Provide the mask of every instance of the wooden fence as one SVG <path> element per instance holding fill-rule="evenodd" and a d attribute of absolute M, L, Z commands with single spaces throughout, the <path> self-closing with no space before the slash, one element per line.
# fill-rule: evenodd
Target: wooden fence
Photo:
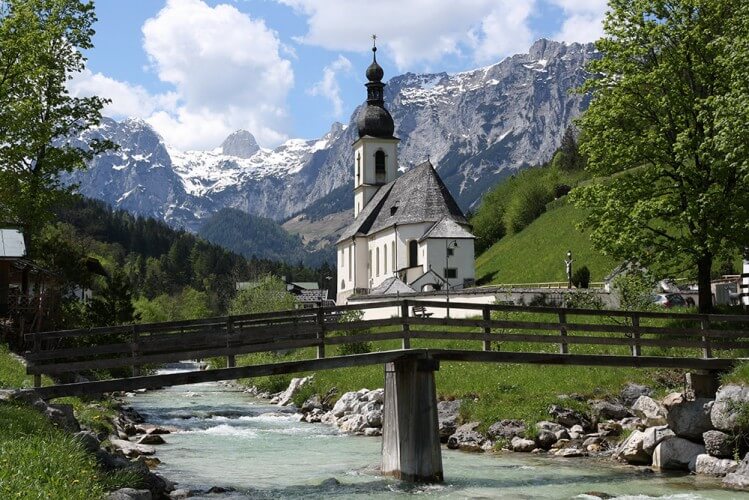
<path fill-rule="evenodd" d="M 725 370 L 749 351 L 749 316 L 616 311 L 478 304 L 451 302 L 448 308 L 474 310 L 476 316 L 466 319 L 429 317 L 427 311 L 448 307 L 444 301 L 395 301 L 173 322 L 36 333 L 26 336 L 34 348 L 25 353 L 28 373 L 35 375 L 35 385 L 40 384 L 42 374 L 60 377 L 69 374 L 97 370 L 116 370 L 131 367 L 133 376 L 139 375 L 139 367 L 191 359 L 226 357 L 228 367 L 234 367 L 236 355 L 263 352 L 286 352 L 310 347 L 309 359 L 325 359 L 327 350 L 342 345 L 392 341 L 399 341 L 399 349 L 407 350 L 412 348 L 439 350 L 442 359 L 541 363 L 545 359 L 558 363 L 622 366 L 654 366 Z M 399 314 L 389 319 L 359 320 L 355 312 L 375 308 L 397 308 Z"/>

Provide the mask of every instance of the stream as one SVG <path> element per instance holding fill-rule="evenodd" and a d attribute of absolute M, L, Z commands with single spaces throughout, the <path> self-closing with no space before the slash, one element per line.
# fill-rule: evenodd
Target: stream
<path fill-rule="evenodd" d="M 164 437 L 168 444 L 156 446 L 156 455 L 162 462 L 155 471 L 176 483 L 178 488 L 206 490 L 212 486 L 236 489 L 220 498 L 253 499 L 302 498 L 403 498 L 410 494 L 442 499 L 473 498 L 526 499 L 593 499 L 597 497 L 631 499 L 657 498 L 686 500 L 741 498 L 743 494 L 719 489 L 719 481 L 695 476 L 652 473 L 589 459 L 563 459 L 521 454 L 473 454 L 443 449 L 444 484 L 435 485 L 412 485 L 379 475 L 381 438 L 343 435 L 329 425 L 300 422 L 293 413 L 221 383 L 201 383 L 136 394 L 125 401 L 143 414 L 148 423 L 174 427 L 179 430 Z M 164 373 L 196 368 L 184 363 L 159 372 Z M 216 494 L 207 496 L 191 498 L 216 498 Z"/>

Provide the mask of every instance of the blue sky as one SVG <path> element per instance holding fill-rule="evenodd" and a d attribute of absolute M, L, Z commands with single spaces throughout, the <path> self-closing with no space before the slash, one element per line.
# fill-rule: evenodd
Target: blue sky
<path fill-rule="evenodd" d="M 388 77 L 407 72 L 457 72 L 495 63 L 507 56 L 526 51 L 532 42 L 542 37 L 571 42 L 592 41 L 599 36 L 606 0 L 317 0 L 95 0 L 99 20 L 87 70 L 70 82 L 73 95 L 99 94 L 113 100 L 104 113 L 119 119 L 129 116 L 141 118 L 153 125 L 171 146 L 181 149 L 209 149 L 217 146 L 226 135 L 241 127 L 253 133 L 263 147 L 273 147 L 291 137 L 316 138 L 324 134 L 335 120 L 347 123 L 355 106 L 364 100 L 364 70 L 371 60 L 371 33 L 378 33 L 378 57 Z"/>

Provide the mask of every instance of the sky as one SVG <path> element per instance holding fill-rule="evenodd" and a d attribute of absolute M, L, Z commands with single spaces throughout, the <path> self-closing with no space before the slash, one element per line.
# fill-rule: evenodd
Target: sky
<path fill-rule="evenodd" d="M 325 134 L 335 120 L 347 124 L 354 108 L 366 98 L 364 71 L 371 61 L 371 34 L 377 34 L 378 60 L 385 70 L 385 79 L 407 72 L 458 72 L 493 64 L 513 54 L 525 52 L 540 37 L 569 42 L 589 42 L 600 37 L 607 0 L 96 0 L 97 23 L 93 49 L 86 52 L 88 68 L 74 77 L 69 86 L 73 96 L 98 95 L 112 100 L 103 113 L 116 119 L 139 117 L 153 126 L 170 146 L 183 150 L 215 148 L 234 130 L 247 129 L 263 147 L 274 147 L 290 138 L 316 139 Z"/>

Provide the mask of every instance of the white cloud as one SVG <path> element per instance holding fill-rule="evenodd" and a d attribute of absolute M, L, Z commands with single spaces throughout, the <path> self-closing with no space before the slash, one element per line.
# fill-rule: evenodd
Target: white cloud
<path fill-rule="evenodd" d="M 603 27 L 602 23 L 607 7 L 607 0 L 551 0 L 551 3 L 561 8 L 565 14 L 565 19 L 560 30 L 553 38 L 569 42 L 591 42 L 596 40 L 603 35 Z"/>
<path fill-rule="evenodd" d="M 123 82 L 86 70 L 70 81 L 69 86 L 72 95 L 99 95 L 113 100 L 103 113 L 116 117 L 133 116 L 145 119 L 159 132 L 168 144 L 179 149 L 207 149 L 215 147 L 232 132 L 240 128 L 251 130 L 260 144 L 273 146 L 287 138 L 288 117 L 286 98 L 295 81 L 290 61 L 281 56 L 291 53 L 290 49 L 282 45 L 276 33 L 265 25 L 264 20 L 254 19 L 229 5 L 208 6 L 203 0 L 167 0 L 165 7 L 142 25 L 143 45 L 153 70 L 161 81 L 172 85 L 175 90 L 159 95 L 150 94 L 144 87 Z"/>
<path fill-rule="evenodd" d="M 314 96 L 320 96 L 324 97 L 330 101 L 333 107 L 332 112 L 333 117 L 340 118 L 343 114 L 343 102 L 340 92 L 340 88 L 337 77 L 340 73 L 351 73 L 353 68 L 351 63 L 346 57 L 339 55 L 337 59 L 323 68 L 323 76 L 321 80 L 308 89 L 307 93 Z"/>
<path fill-rule="evenodd" d="M 369 33 L 377 33 L 380 44 L 401 70 L 414 66 L 437 62 L 446 56 L 458 54 L 467 55 L 479 63 L 496 61 L 500 57 L 527 50 L 533 39 L 526 23 L 534 4 L 533 0 L 520 3 L 513 0 L 457 0 L 436 2 L 432 0 L 381 0 L 377 2 L 365 0 L 276 0 L 307 16 L 308 31 L 299 41 L 337 51 L 365 51 L 370 44 Z"/>
<path fill-rule="evenodd" d="M 168 143 L 180 148 L 204 148 L 213 147 L 234 130 L 241 128 L 251 129 L 261 144 L 273 144 L 284 138 L 287 118 L 286 97 L 293 85 L 294 79 L 290 61 L 281 57 L 280 52 L 284 50 L 275 32 L 267 27 L 263 20 L 252 19 L 232 6 L 224 4 L 211 7 L 201 0 L 168 0 L 166 6 L 143 25 L 144 47 L 160 80 L 174 85 L 180 98 L 179 106 L 175 111 L 163 109 L 147 121 L 157 127 Z"/>
<path fill-rule="evenodd" d="M 103 114 L 114 118 L 135 117 L 146 118 L 158 109 L 174 109 L 178 95 L 172 92 L 166 94 L 154 96 L 141 86 L 115 80 L 100 73 L 94 73 L 88 69 L 81 72 L 74 75 L 73 79 L 68 82 L 68 89 L 73 97 L 97 95 L 112 100 L 109 104 L 104 107 Z"/>

